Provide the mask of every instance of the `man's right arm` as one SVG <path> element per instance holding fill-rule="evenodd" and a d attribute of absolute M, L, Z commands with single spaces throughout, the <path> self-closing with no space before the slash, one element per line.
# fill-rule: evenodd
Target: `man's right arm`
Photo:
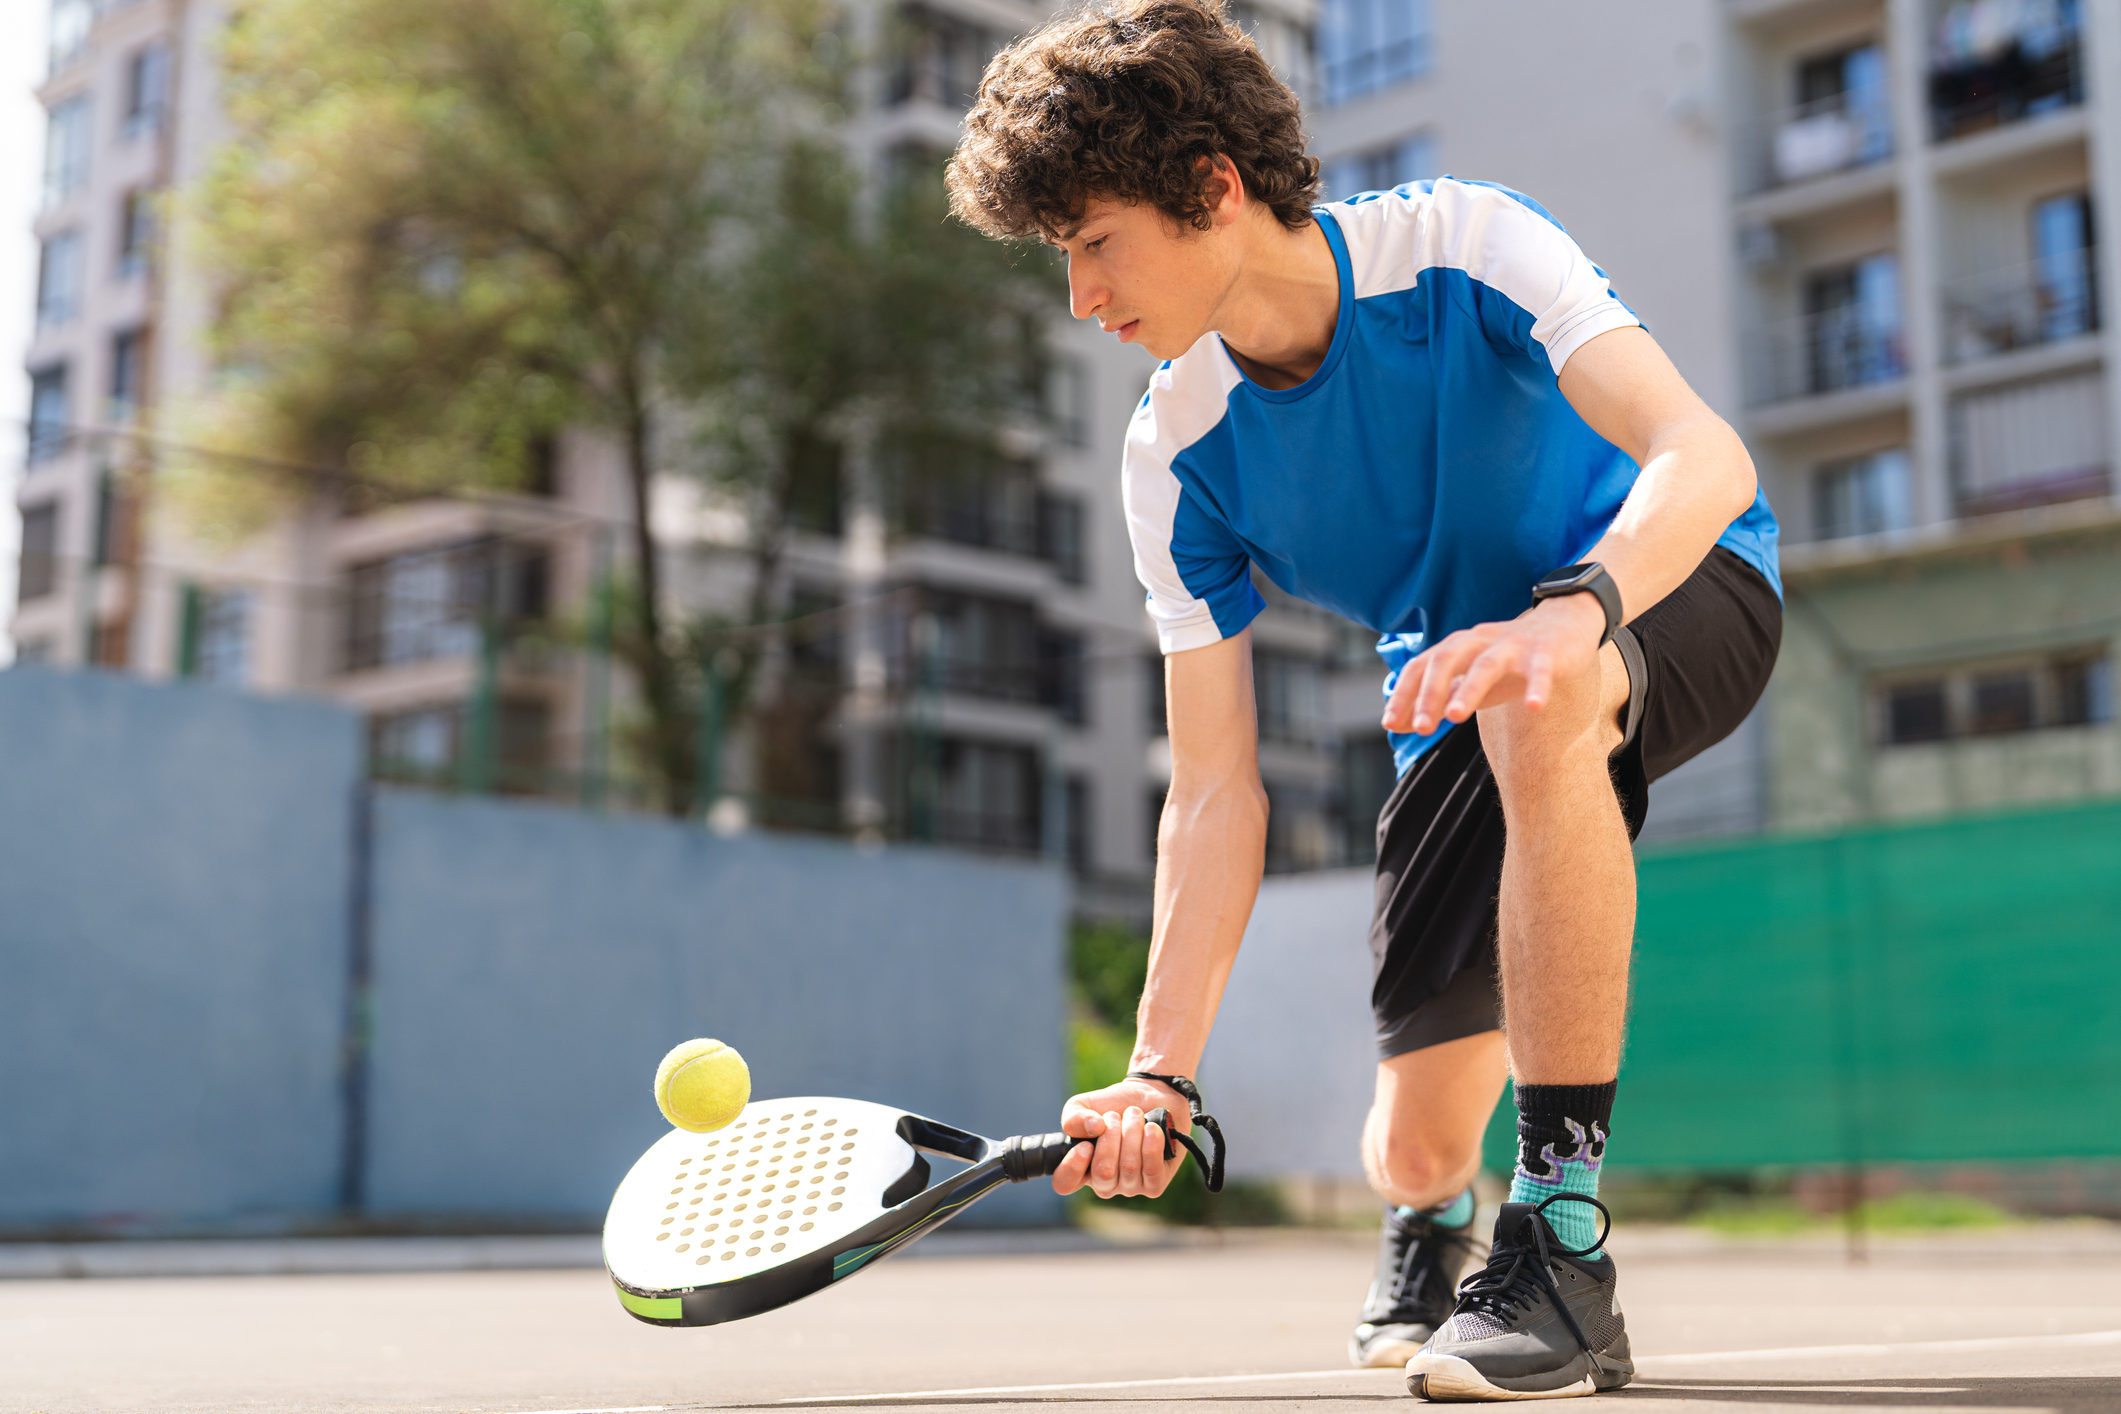
<path fill-rule="evenodd" d="M 1249 628 L 1226 640 L 1165 658 L 1172 778 L 1160 822 L 1154 896 L 1154 932 L 1148 972 L 1137 1015 L 1137 1039 L 1129 1070 L 1194 1076 L 1262 878 L 1268 804 L 1259 776 Z M 1148 1110 L 1167 1106 L 1185 1129 L 1186 1103 L 1177 1093 L 1151 1080 L 1121 1080 L 1105 1089 L 1072 1097 L 1064 1108 L 1063 1131 L 1097 1141 L 1094 1153 L 1078 1146 L 1055 1175 L 1055 1189 L 1064 1194 L 1086 1185 L 1100 1196 L 1160 1194 L 1185 1156 L 1163 1160 L 1160 1139 L 1141 1119 Z"/>

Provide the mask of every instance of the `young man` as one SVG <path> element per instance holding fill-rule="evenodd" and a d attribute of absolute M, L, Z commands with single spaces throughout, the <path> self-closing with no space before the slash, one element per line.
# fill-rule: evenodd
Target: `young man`
<path fill-rule="evenodd" d="M 1735 729 L 1762 691 L 1780 639 L 1776 528 L 1740 439 L 1694 395 L 1591 262 L 1540 206 L 1504 188 L 1443 178 L 1319 207 L 1296 102 L 1239 30 L 1204 0 L 1113 0 L 1035 32 L 993 60 L 950 170 L 957 211 L 992 236 L 1043 239 L 1066 251 L 1073 312 L 1164 360 L 1130 426 L 1123 481 L 1136 562 L 1166 657 L 1173 779 L 1161 823 L 1152 953 L 1129 1078 L 1067 1102 L 1063 1127 L 1087 1139 L 1055 1177 L 1061 1192 L 1159 1193 L 1174 1170 L 1144 1112 L 1185 1106 L 1162 1077 L 1194 1073 L 1261 878 L 1266 804 L 1258 774 L 1248 624 L 1262 606 L 1252 573 L 1379 632 L 1399 782 L 1381 816 L 1373 949 L 1380 1062 L 1363 1160 L 1387 1208 L 1378 1274 L 1353 1342 L 1358 1364 L 1406 1363 L 1411 1389 L 1430 1398 L 1517 1398 L 1589 1393 L 1627 1383 L 1633 1368 L 1594 1191 L 1610 1128 L 1635 907 L 1631 839 L 1642 823 L 1647 783 Z M 1469 1230 L 1479 1139 L 1508 1072 L 1517 1082 L 1520 1160 L 1483 1267 L 1452 1291 L 1481 1246 Z"/>

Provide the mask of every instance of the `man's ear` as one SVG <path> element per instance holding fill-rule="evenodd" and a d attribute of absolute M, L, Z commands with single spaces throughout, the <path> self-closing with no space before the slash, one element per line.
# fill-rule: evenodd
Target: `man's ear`
<path fill-rule="evenodd" d="M 1233 162 L 1226 154 L 1217 153 L 1199 160 L 1207 165 L 1208 173 L 1203 192 L 1211 222 L 1218 226 L 1232 224 L 1242 216 L 1247 198 L 1241 178 Z"/>

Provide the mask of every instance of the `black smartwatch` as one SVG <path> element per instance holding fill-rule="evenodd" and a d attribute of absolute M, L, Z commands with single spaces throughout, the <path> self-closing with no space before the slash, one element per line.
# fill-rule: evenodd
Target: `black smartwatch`
<path fill-rule="evenodd" d="M 1552 571 L 1533 584 L 1532 595 L 1534 602 L 1580 593 L 1588 593 L 1596 596 L 1605 614 L 1605 629 L 1600 641 L 1601 648 L 1612 639 L 1615 631 L 1625 621 L 1618 587 L 1600 563 L 1588 562 L 1566 566 Z"/>

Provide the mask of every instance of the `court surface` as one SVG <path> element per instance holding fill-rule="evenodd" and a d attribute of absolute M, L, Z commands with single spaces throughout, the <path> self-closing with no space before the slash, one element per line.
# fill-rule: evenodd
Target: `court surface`
<path fill-rule="evenodd" d="M 1086 1414 L 1224 1414 L 1305 1409 L 1331 1414 L 1412 1407 L 1397 1373 L 1342 1369 L 1344 1336 L 1368 1276 L 1370 1247 L 1357 1238 L 1276 1230 L 1186 1249 L 896 1259 L 794 1307 L 726 1327 L 672 1331 L 634 1323 L 596 1270 L 0 1281 L 0 1411 L 266 1410 L 281 1411 L 599 1411 L 741 1407 L 1007 1411 L 1077 1406 Z M 2107 1236 L 2014 1243 L 2007 1236 L 1878 1252 L 1857 1266 L 1829 1246 L 1708 1253 L 1686 1243 L 1631 1242 L 1624 1231 L 1613 1242 L 1641 1374 L 1630 1389 L 1575 1408 L 1637 1406 L 1664 1411 L 1889 1410 L 2121 1410 L 2121 1248 Z"/>

